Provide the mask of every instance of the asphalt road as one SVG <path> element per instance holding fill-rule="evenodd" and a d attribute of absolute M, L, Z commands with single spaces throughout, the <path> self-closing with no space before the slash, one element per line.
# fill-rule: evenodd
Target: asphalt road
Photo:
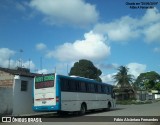
<path fill-rule="evenodd" d="M 86 118 L 91 118 L 95 121 L 96 121 L 96 118 L 102 118 L 106 116 L 110 116 L 117 117 L 125 116 L 127 117 L 132 116 L 136 117 L 137 116 L 143 116 L 141 117 L 150 116 L 160 116 L 160 102 L 156 102 L 156 103 L 149 104 L 137 105 L 117 105 L 117 108 L 113 110 L 109 111 L 101 111 L 89 112 L 84 116 L 83 117 L 74 115 L 75 114 L 60 117 L 55 114 L 53 114 L 46 117 L 51 117 L 48 119 L 56 119 L 59 121 L 57 122 L 34 123 L 30 123 L 29 124 L 36 125 L 41 125 L 39 124 L 48 125 L 83 125 L 81 124 L 88 125 L 136 125 L 160 125 L 160 120 L 159 122 L 84 122 L 83 119 Z M 16 125 L 18 124 L 20 125 L 21 123 L 9 123 L 12 124 Z M 82 122 L 73 122 L 77 120 Z M 65 121 L 65 119 L 69 121 L 70 122 Z M 27 124 L 29 123 L 23 123 L 23 124 Z M 65 122 L 60 122 L 63 121 Z M 109 117 L 105 117 L 107 118 Z M 7 124 L 6 122 L 5 124 Z M 86 117 L 87 116 L 89 117 Z"/>
<path fill-rule="evenodd" d="M 117 105 L 115 110 L 114 110 L 107 112 L 102 112 L 93 114 L 89 114 L 86 116 L 160 116 L 160 101 L 155 103 L 150 104 L 132 105 Z"/>

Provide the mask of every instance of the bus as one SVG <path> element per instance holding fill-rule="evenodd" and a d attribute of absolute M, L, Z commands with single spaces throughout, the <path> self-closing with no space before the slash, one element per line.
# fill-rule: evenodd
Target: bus
<path fill-rule="evenodd" d="M 78 112 L 83 115 L 84 114 L 89 110 L 103 109 L 107 109 L 110 110 L 110 109 L 115 107 L 115 96 L 113 92 L 113 86 L 109 84 L 98 82 L 94 80 L 86 78 L 75 76 L 67 76 L 55 74 L 54 73 L 52 74 L 48 74 L 35 77 L 35 80 L 33 90 L 33 95 L 34 101 L 33 110 L 36 111 L 41 112 L 45 111 L 58 112 Z"/>

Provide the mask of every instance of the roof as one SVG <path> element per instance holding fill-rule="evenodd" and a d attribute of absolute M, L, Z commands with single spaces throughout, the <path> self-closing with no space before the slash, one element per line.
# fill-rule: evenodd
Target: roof
<path fill-rule="evenodd" d="M 13 75 L 18 75 L 26 77 L 33 77 L 41 75 L 36 73 L 31 73 L 29 69 L 23 68 L 18 67 L 17 69 L 13 69 L 5 68 L 0 67 L 0 71 L 3 71 L 9 73 Z"/>
<path fill-rule="evenodd" d="M 83 77 L 75 76 L 74 77 L 72 76 L 58 75 L 58 76 L 67 78 L 76 80 L 80 80 L 84 81 L 89 82 L 100 84 L 108 85 L 109 86 L 113 86 L 113 85 L 101 82 L 96 81 L 96 80 Z"/>

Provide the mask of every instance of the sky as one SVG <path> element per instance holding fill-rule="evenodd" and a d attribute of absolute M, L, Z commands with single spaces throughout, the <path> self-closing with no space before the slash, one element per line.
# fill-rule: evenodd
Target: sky
<path fill-rule="evenodd" d="M 97 68 L 98 67 L 102 72 L 101 78 L 103 82 L 114 84 L 112 76 L 117 73 L 117 68 L 122 65 L 129 68 L 129 73 L 133 75 L 136 79 L 140 73 L 151 71 L 155 71 L 160 74 L 160 2 L 157 0 L 152 1 L 146 0 L 141 1 L 139 0 L 123 0 L 119 1 L 115 0 L 4 0 L 0 2 L 0 67 L 10 68 L 14 68 L 18 66 L 21 66 L 25 68 L 30 68 L 31 72 L 44 73 L 50 73 L 55 72 L 59 74 L 67 75 L 74 63 L 81 59 L 91 60 Z"/>

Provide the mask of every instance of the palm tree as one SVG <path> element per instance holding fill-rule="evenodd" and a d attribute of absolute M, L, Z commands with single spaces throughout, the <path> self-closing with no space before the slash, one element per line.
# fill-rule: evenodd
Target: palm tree
<path fill-rule="evenodd" d="M 128 74 L 128 70 L 130 69 L 124 66 L 120 66 L 118 69 L 118 73 L 115 75 L 113 77 L 117 83 L 117 87 L 118 86 L 121 88 L 126 87 L 130 87 L 133 80 L 133 75 Z"/>
<path fill-rule="evenodd" d="M 121 94 L 122 98 L 123 99 L 124 99 L 124 95 L 122 94 L 127 93 L 127 98 L 129 98 L 129 94 L 128 93 L 131 89 L 133 91 L 131 84 L 133 80 L 133 75 L 129 74 L 128 73 L 129 68 L 128 70 L 128 68 L 124 66 L 120 66 L 118 69 L 118 70 L 117 74 L 112 77 L 114 78 L 116 83 L 117 83 L 115 90 L 116 91 L 120 94 Z"/>

